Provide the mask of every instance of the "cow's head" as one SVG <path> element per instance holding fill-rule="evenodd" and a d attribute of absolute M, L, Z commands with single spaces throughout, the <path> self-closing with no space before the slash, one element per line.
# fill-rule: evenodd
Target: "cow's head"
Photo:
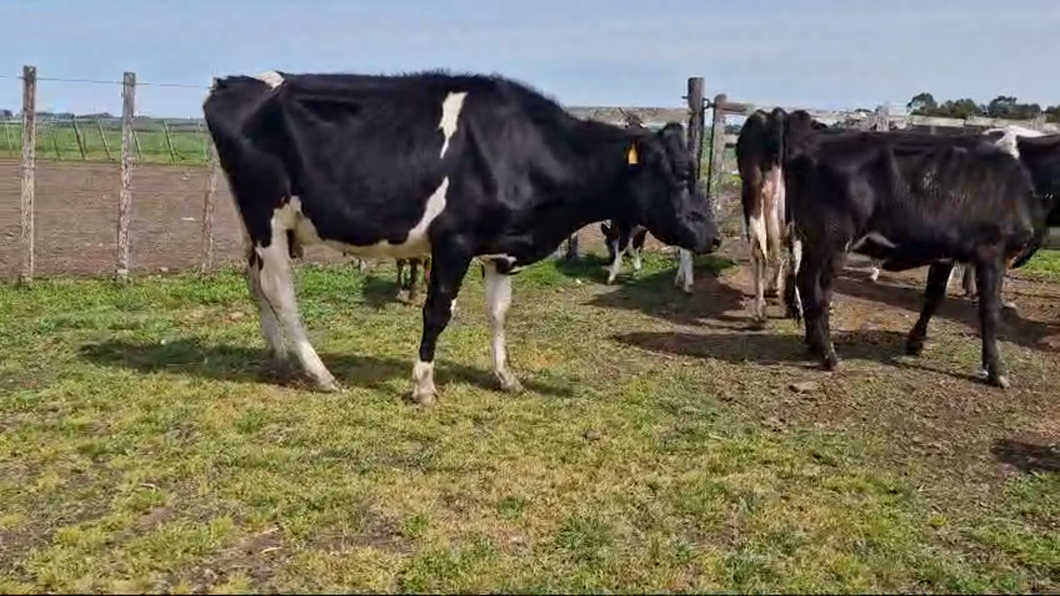
<path fill-rule="evenodd" d="M 721 245 L 721 236 L 705 197 L 698 187 L 692 155 L 686 144 L 683 126 L 671 122 L 656 133 L 645 132 L 633 137 L 627 148 L 626 159 L 630 174 L 630 193 L 640 222 L 657 238 L 667 244 L 684 248 L 698 254 L 711 253 Z"/>
<path fill-rule="evenodd" d="M 1029 173 L 1036 193 L 1043 201 L 1050 213 L 1050 225 L 1060 217 L 1060 134 L 1052 134 L 1047 136 L 1033 137 L 1017 137 L 1016 142 L 1020 160 Z"/>

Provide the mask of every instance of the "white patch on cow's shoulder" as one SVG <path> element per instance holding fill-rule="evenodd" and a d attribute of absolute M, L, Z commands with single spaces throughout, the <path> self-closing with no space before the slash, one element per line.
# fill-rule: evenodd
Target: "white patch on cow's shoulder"
<path fill-rule="evenodd" d="M 278 88 L 284 81 L 284 77 L 274 70 L 253 75 L 258 79 L 269 85 L 272 88 Z"/>
<path fill-rule="evenodd" d="M 456 130 L 458 121 L 467 92 L 452 92 L 447 95 L 442 105 L 442 115 L 439 126 L 444 135 L 443 145 L 440 153 L 440 157 L 444 157 L 448 148 L 450 140 Z"/>

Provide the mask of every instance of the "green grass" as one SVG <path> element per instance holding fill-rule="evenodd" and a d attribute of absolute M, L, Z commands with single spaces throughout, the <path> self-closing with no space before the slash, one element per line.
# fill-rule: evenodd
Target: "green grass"
<path fill-rule="evenodd" d="M 655 315 L 687 308 L 690 299 L 671 288 L 672 262 L 649 254 L 639 280 L 603 288 L 603 264 L 595 258 L 574 266 L 545 262 L 517 276 L 508 333 L 511 361 L 528 392 L 514 397 L 493 389 L 480 274 L 473 267 L 465 281 L 454 320 L 441 338 L 438 359 L 439 403 L 426 409 L 405 402 L 421 323 L 419 311 L 386 298 L 394 291 L 390 266 L 362 277 L 354 268 L 301 267 L 298 279 L 302 310 L 315 345 L 349 393 L 325 396 L 263 377 L 263 345 L 242 276 L 229 270 L 204 280 L 192 275 L 139 280 L 124 290 L 104 281 L 39 281 L 32 288 L 0 288 L 0 591 L 216 591 L 554 592 L 651 591 L 1003 592 L 1060 590 L 1060 534 L 1044 520 L 1060 519 L 1060 476 L 1020 475 L 989 502 L 961 505 L 931 498 L 930 476 L 894 462 L 873 434 L 796 424 L 780 432 L 761 421 L 755 383 L 739 365 L 661 356 L 611 340 L 615 332 L 674 329 Z M 704 256 L 697 261 L 701 279 L 732 264 Z M 622 307 L 595 306 L 604 296 Z"/>
<path fill-rule="evenodd" d="M 116 161 L 120 160 L 122 135 L 120 122 L 107 121 L 101 132 L 95 121 L 79 121 L 77 132 L 69 122 L 38 123 L 35 146 L 37 158 L 44 160 L 59 160 Z M 199 164 L 205 163 L 208 138 L 203 127 L 202 131 L 183 125 L 170 127 L 169 142 L 160 122 L 136 127 L 133 150 L 137 160 L 142 163 L 166 163 Z M 0 131 L 0 157 L 20 158 L 22 149 L 22 126 L 8 126 Z M 81 145 L 77 142 L 79 133 L 81 138 Z M 83 156 L 81 151 L 82 145 L 85 151 Z"/>
<path fill-rule="evenodd" d="M 1034 257 L 1022 266 L 1018 271 L 1034 274 L 1049 280 L 1060 281 L 1060 250 L 1048 249 L 1042 249 L 1037 252 Z"/>
<path fill-rule="evenodd" d="M 121 121 L 107 121 L 101 131 L 94 120 L 79 120 L 77 132 L 69 122 L 37 123 L 36 154 L 38 159 L 63 160 L 118 161 L 120 157 L 121 139 Z M 207 145 L 210 141 L 203 124 L 201 130 L 183 122 L 170 126 L 169 142 L 160 121 L 136 126 L 136 137 L 140 146 L 135 156 L 141 163 L 166 163 L 205 164 Z M 20 125 L 11 124 L 0 129 L 0 158 L 20 158 L 22 147 L 22 131 Z M 724 192 L 738 189 L 739 177 L 728 172 L 735 169 L 734 148 L 727 148 L 720 187 Z M 709 146 L 705 146 L 703 157 L 704 177 L 709 168 Z M 82 143 L 78 144 L 78 132 Z M 82 157 L 82 145 L 85 151 Z"/>

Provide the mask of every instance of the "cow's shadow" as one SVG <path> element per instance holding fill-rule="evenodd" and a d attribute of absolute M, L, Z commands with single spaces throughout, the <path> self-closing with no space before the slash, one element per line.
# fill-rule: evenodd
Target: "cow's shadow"
<path fill-rule="evenodd" d="M 701 325 L 713 322 L 730 322 L 749 327 L 755 326 L 746 310 L 744 292 L 721 279 L 721 272 L 735 264 L 731 261 L 719 257 L 717 261 L 710 260 L 704 264 L 697 264 L 694 270 L 695 284 L 691 294 L 685 294 L 682 289 L 674 284 L 677 267 L 651 273 L 632 278 L 618 278 L 608 291 L 593 297 L 587 304 L 595 307 L 636 312 L 680 325 Z M 606 280 L 606 271 L 602 274 Z"/>
<path fill-rule="evenodd" d="M 992 453 L 998 461 L 1011 465 L 1025 473 L 1042 472 L 1060 472 L 1060 450 L 1055 447 L 1024 442 L 1011 439 L 1000 439 L 995 441 L 991 449 Z"/>
<path fill-rule="evenodd" d="M 924 286 L 900 285 L 879 280 L 873 284 L 866 279 L 839 276 L 834 282 L 834 291 L 838 294 L 885 304 L 891 307 L 900 308 L 919 314 L 923 303 Z M 1037 350 L 1056 352 L 1060 349 L 1042 341 L 1051 336 L 1060 334 L 1060 324 L 1038 321 L 1022 318 L 1018 312 L 1003 311 L 998 331 L 999 339 Z M 933 318 L 943 318 L 960 323 L 977 333 L 980 329 L 978 304 L 948 293 Z"/>
<path fill-rule="evenodd" d="M 145 373 L 166 373 L 183 374 L 216 380 L 253 383 L 263 382 L 309 386 L 304 380 L 291 374 L 276 374 L 270 367 L 265 350 L 232 345 L 208 345 L 194 338 L 161 344 L 114 340 L 83 345 L 80 350 L 81 357 L 98 365 L 126 368 Z M 321 358 L 340 384 L 374 390 L 386 389 L 388 384 L 397 379 L 409 379 L 413 361 L 353 354 L 338 354 L 320 353 Z M 440 385 L 452 381 L 464 383 L 491 391 L 501 391 L 492 373 L 439 359 L 436 370 L 436 383 Z M 524 375 L 519 379 L 528 391 L 545 395 L 565 398 L 573 396 L 572 387 L 541 383 Z"/>
<path fill-rule="evenodd" d="M 816 368 L 819 361 L 808 353 L 801 334 L 779 334 L 774 332 L 756 333 L 710 333 L 704 334 L 677 332 L 629 332 L 612 334 L 612 338 L 621 343 L 653 352 L 697 358 L 708 358 L 734 364 L 754 363 L 767 365 L 804 363 L 808 368 Z M 852 332 L 832 332 L 832 339 L 840 360 L 869 360 L 890 365 L 904 366 L 898 359 L 905 353 L 901 350 L 905 340 L 905 334 L 886 330 L 860 330 Z"/>

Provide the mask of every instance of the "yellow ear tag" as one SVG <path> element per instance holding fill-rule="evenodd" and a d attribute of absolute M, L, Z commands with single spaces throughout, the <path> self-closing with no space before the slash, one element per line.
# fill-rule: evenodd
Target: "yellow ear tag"
<path fill-rule="evenodd" d="M 637 151 L 635 145 L 631 145 L 627 153 L 627 161 L 629 165 L 636 165 L 639 163 L 639 159 Z"/>

